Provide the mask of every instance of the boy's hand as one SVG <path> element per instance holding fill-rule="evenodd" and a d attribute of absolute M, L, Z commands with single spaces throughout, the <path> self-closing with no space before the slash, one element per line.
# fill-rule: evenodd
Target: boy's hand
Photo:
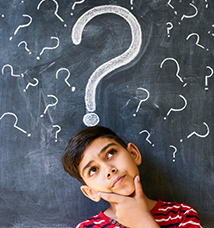
<path fill-rule="evenodd" d="M 136 176 L 134 180 L 135 189 L 135 193 L 134 197 L 132 197 L 124 196 L 113 193 L 107 193 L 99 192 L 98 194 L 105 200 L 111 203 L 115 204 L 117 220 L 123 225 L 129 227 L 136 228 L 140 227 L 141 228 L 145 227 L 148 228 L 150 227 L 153 228 L 159 227 L 151 215 L 147 204 L 145 195 L 144 195 L 139 176 Z"/>

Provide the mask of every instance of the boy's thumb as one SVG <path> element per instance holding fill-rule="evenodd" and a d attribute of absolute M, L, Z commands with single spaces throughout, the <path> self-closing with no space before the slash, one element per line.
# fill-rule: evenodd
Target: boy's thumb
<path fill-rule="evenodd" d="M 142 186 L 140 181 L 140 177 L 141 176 L 137 175 L 134 180 L 135 188 L 136 195 L 137 197 L 140 196 L 140 198 L 143 194 L 143 191 Z"/>

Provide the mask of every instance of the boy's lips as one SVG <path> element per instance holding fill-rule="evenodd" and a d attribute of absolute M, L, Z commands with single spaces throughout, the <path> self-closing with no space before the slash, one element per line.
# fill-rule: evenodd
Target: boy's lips
<path fill-rule="evenodd" d="M 119 176 L 114 179 L 112 186 L 112 188 L 118 186 L 121 182 L 122 184 L 123 179 L 124 181 L 125 175 L 121 176 Z"/>

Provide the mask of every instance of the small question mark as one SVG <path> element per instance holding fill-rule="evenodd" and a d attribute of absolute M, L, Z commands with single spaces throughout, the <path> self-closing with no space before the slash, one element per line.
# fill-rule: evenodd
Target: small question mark
<path fill-rule="evenodd" d="M 58 15 L 58 11 L 59 5 L 57 1 L 56 0 L 52 0 L 56 5 L 56 9 L 54 13 L 57 18 L 62 22 L 64 22 L 64 20 Z M 39 10 L 41 5 L 44 1 L 45 1 L 47 0 L 43 0 L 38 4 L 37 9 L 38 10 Z M 65 25 L 64 23 L 64 27 L 67 27 L 66 23 Z"/>
<path fill-rule="evenodd" d="M 149 139 L 150 135 L 150 133 L 146 130 L 144 130 L 138 133 L 141 134 L 145 132 L 147 133 L 147 136 L 146 141 L 148 142 L 153 146 L 155 145 L 153 144 L 152 143 Z"/>
<path fill-rule="evenodd" d="M 47 111 L 49 107 L 51 107 L 55 106 L 58 102 L 58 98 L 56 96 L 52 95 L 47 95 L 47 97 L 53 97 L 56 101 L 56 102 L 52 104 L 48 104 L 44 111 L 44 112 L 45 113 L 39 116 L 41 117 L 45 116 L 43 115 L 46 114 Z"/>
<path fill-rule="evenodd" d="M 52 47 L 47 47 L 43 48 L 39 55 L 41 56 L 45 50 L 51 50 L 56 49 L 59 45 L 59 38 L 55 37 L 51 37 L 51 39 L 56 39 L 57 41 L 57 42 L 56 46 Z M 40 60 L 40 58 L 38 55 L 37 60 Z"/>
<path fill-rule="evenodd" d="M 120 6 L 114 5 L 104 5 L 102 6 L 94 7 L 82 15 L 77 21 L 74 26 L 72 30 L 72 34 L 71 36 L 74 44 L 76 45 L 80 44 L 81 40 L 82 33 L 85 26 L 90 20 L 99 15 L 107 13 L 111 13 L 116 14 L 120 16 L 126 20 L 130 26 L 132 35 L 132 40 L 131 44 L 128 49 L 124 53 L 119 56 L 114 58 L 109 61 L 98 67 L 95 71 L 90 77 L 86 86 L 85 93 L 85 102 L 88 113 L 84 116 L 83 121 L 86 126 L 94 126 L 98 124 L 100 120 L 98 115 L 94 112 L 96 109 L 96 103 L 95 99 L 96 95 L 96 87 L 103 77 L 104 77 L 109 73 L 120 67 L 125 65 L 132 61 L 138 54 L 140 50 L 142 41 L 142 36 L 141 29 L 140 25 L 135 17 L 126 9 Z"/>
<path fill-rule="evenodd" d="M 28 27 L 31 23 L 32 21 L 32 17 L 26 14 L 21 15 L 24 17 L 28 17 L 30 19 L 29 23 L 23 25 L 19 25 L 16 30 L 15 29 L 14 36 L 15 36 L 20 28 Z M 13 37 L 10 37 L 9 40 L 12 40 Z"/>
<path fill-rule="evenodd" d="M 170 22 L 168 22 L 165 24 L 170 26 L 171 27 L 167 27 L 167 32 L 169 38 L 170 36 L 170 32 L 169 31 L 173 28 L 173 24 Z"/>
<path fill-rule="evenodd" d="M 147 97 L 145 99 L 141 99 L 136 110 L 136 113 L 139 111 L 142 101 L 143 102 L 147 100 L 149 100 L 147 99 L 151 96 L 150 95 L 149 91 L 143 88 L 139 88 L 137 89 L 142 90 L 146 92 L 147 93 Z M 136 116 L 136 114 L 132 114 L 134 115 L 132 116 Z"/>
<path fill-rule="evenodd" d="M 174 148 L 173 157 L 173 162 L 175 162 L 175 155 L 177 151 L 177 148 L 175 146 L 171 145 L 169 146 L 173 148 Z"/>
<path fill-rule="evenodd" d="M 55 134 L 55 142 L 57 142 L 58 141 L 57 136 L 57 134 L 61 131 L 61 127 L 58 125 L 53 125 L 54 129 L 56 126 L 58 129 Z"/>
<path fill-rule="evenodd" d="M 75 7 L 76 5 L 77 4 L 81 4 L 86 0 L 82 0 L 80 1 L 74 2 L 74 4 L 72 5 L 72 9 L 73 11 Z M 73 13 L 70 14 L 73 15 Z"/>
<path fill-rule="evenodd" d="M 205 86 L 209 86 L 208 85 L 208 78 L 212 77 L 213 74 L 213 70 L 210 66 L 206 66 L 206 68 L 207 68 L 211 71 L 210 75 L 205 76 Z M 205 90 L 208 90 L 210 88 L 206 87 L 205 88 Z"/>
<path fill-rule="evenodd" d="M 191 3 L 189 4 L 195 9 L 195 13 L 192 15 L 187 16 L 189 15 L 183 15 L 181 18 L 182 21 L 184 18 L 191 18 L 195 17 L 198 13 L 198 10 L 196 6 Z"/>
<path fill-rule="evenodd" d="M 33 86 L 33 87 L 37 86 L 39 82 L 38 79 L 34 78 L 33 79 L 37 82 L 35 84 L 31 83 L 28 83 L 26 87 L 23 91 L 26 92 L 26 90 L 30 87 L 28 86 Z"/>
<path fill-rule="evenodd" d="M 83 0 L 79 1 L 74 2 L 73 6 L 72 4 L 72 10 L 74 10 L 76 5 L 79 4 L 83 4 L 81 3 L 85 2 L 85 0 Z"/>
<path fill-rule="evenodd" d="M 132 5 L 131 8 L 133 11 L 133 4 L 134 0 L 130 0 L 130 4 Z"/>
<path fill-rule="evenodd" d="M 179 76 L 180 68 L 180 67 L 176 59 L 172 58 L 166 58 L 161 62 L 160 67 L 161 68 L 162 68 L 164 63 L 169 60 L 171 60 L 175 62 L 177 67 L 177 70 L 176 75 L 181 82 L 184 83 L 183 79 Z M 186 83 L 182 86 L 184 87 L 188 84 Z"/>
<path fill-rule="evenodd" d="M 20 75 L 17 75 L 13 73 L 13 67 L 9 64 L 7 64 L 3 66 L 2 71 L 3 76 L 4 75 L 4 71 L 5 67 L 9 67 L 11 70 L 11 76 L 16 77 L 20 77 Z M 24 77 L 24 74 L 21 74 L 22 77 Z"/>
<path fill-rule="evenodd" d="M 63 71 L 67 71 L 68 74 L 66 78 L 65 79 L 66 84 L 70 87 L 71 87 L 70 83 L 66 80 L 68 80 L 70 76 L 70 71 L 66 68 L 60 68 L 56 73 L 56 77 L 58 80 L 58 76 L 59 72 L 65 70 Z M 72 92 L 74 92 L 76 88 L 74 87 L 72 87 Z"/>
<path fill-rule="evenodd" d="M 195 135 L 201 138 L 204 138 L 208 136 L 210 132 L 209 127 L 205 122 L 202 123 L 206 126 L 207 130 L 206 134 L 203 135 L 199 134 L 195 131 L 194 131 L 187 136 L 187 138 L 189 138 L 193 136 L 194 135 Z M 183 139 L 181 139 L 180 142 L 183 142 Z"/>
<path fill-rule="evenodd" d="M 195 131 L 188 135 L 187 138 L 189 138 L 193 136 L 194 135 L 198 136 L 199 137 L 204 138 L 208 136 L 210 131 L 209 130 L 209 126 L 204 122 L 202 123 L 205 125 L 207 129 L 207 133 L 203 135 L 199 134 L 196 132 Z"/>
<path fill-rule="evenodd" d="M 200 48 L 205 49 L 205 47 L 199 44 L 200 36 L 196 33 L 192 33 L 188 35 L 186 39 L 187 40 L 192 36 L 196 36 L 197 37 L 196 42 L 195 44 L 200 47 Z M 208 52 L 208 49 L 207 50 Z"/>
<path fill-rule="evenodd" d="M 26 52 L 27 50 L 30 55 L 31 53 L 30 51 L 27 47 L 27 43 L 25 41 L 21 41 L 18 45 L 18 47 L 22 44 L 24 44 Z"/>
<path fill-rule="evenodd" d="M 169 0 L 167 4 L 168 5 L 173 9 L 174 9 L 174 6 L 171 5 L 171 0 Z M 175 11 L 174 12 L 177 16 L 177 11 Z"/>
<path fill-rule="evenodd" d="M 186 108 L 187 104 L 187 100 L 185 99 L 186 98 L 181 95 L 179 95 L 184 101 L 184 106 L 182 108 L 178 109 L 176 109 L 172 108 L 168 111 L 167 116 L 172 112 L 170 111 L 178 111 L 176 112 L 184 110 Z M 166 120 L 166 117 L 163 118 Z"/>
<path fill-rule="evenodd" d="M 28 133 L 26 131 L 21 128 L 17 126 L 18 118 L 15 114 L 10 112 L 7 112 L 3 114 L 0 118 L 0 120 L 6 115 L 11 115 L 15 117 L 15 122 L 13 126 L 17 129 L 24 133 L 28 135 L 26 136 L 30 137 L 31 135 L 32 134 L 27 134 Z"/>
<path fill-rule="evenodd" d="M 206 4 L 206 6 L 204 7 L 208 8 L 208 5 L 207 0 L 205 0 Z"/>

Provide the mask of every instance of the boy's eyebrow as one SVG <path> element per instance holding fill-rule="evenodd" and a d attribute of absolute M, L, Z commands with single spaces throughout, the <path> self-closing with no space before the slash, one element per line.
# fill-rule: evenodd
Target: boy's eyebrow
<path fill-rule="evenodd" d="M 99 155 L 100 155 L 106 151 L 108 147 L 112 146 L 113 145 L 118 145 L 115 143 L 110 143 L 108 144 L 101 149 L 99 153 Z M 90 166 L 93 161 L 89 161 L 84 167 L 82 170 L 82 175 L 83 175 L 85 170 Z"/>

